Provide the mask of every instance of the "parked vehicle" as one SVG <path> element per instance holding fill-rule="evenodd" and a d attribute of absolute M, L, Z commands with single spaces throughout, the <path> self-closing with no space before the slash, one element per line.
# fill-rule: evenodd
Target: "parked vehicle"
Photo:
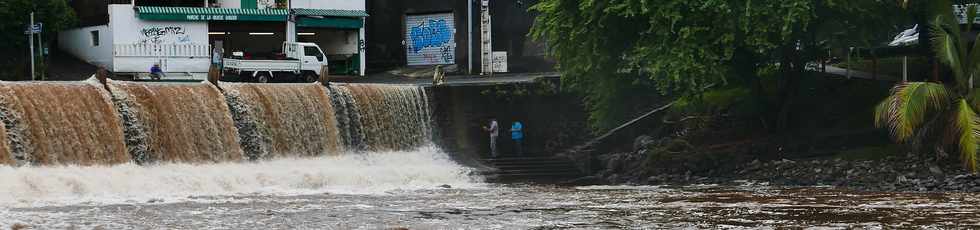
<path fill-rule="evenodd" d="M 282 78 L 287 78 L 298 79 L 304 82 L 313 82 L 317 80 L 323 67 L 328 66 L 328 62 L 324 53 L 318 45 L 314 43 L 292 43 L 288 42 L 283 44 L 282 49 L 285 59 L 279 60 L 249 60 L 233 58 L 227 58 L 223 59 L 223 65 L 225 76 L 236 76 L 242 80 L 263 83 L 267 83 L 273 79 Z"/>

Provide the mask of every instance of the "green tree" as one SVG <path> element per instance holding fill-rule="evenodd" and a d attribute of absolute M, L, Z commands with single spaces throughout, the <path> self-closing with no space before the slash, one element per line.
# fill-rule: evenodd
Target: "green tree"
<path fill-rule="evenodd" d="M 0 38 L 3 42 L 0 46 L 0 53 L 5 54 L 5 58 L 0 59 L 0 67 L 6 71 L 0 71 L 0 80 L 21 80 L 29 78 L 29 67 L 30 62 L 28 57 L 29 51 L 27 37 L 23 32 L 27 27 L 30 21 L 29 12 L 35 12 L 35 22 L 44 23 L 44 30 L 42 36 L 46 45 L 54 45 L 49 42 L 54 40 L 58 32 L 75 25 L 77 20 L 74 12 L 68 5 L 66 0 L 2 0 L 0 4 Z"/>
<path fill-rule="evenodd" d="M 975 90 L 974 81 L 980 71 L 980 40 L 971 41 L 963 38 L 964 34 L 971 34 L 972 26 L 965 26 L 966 30 L 961 32 L 961 27 L 949 7 L 939 7 L 943 12 L 936 16 L 929 27 L 932 33 L 931 42 L 938 59 L 949 68 L 953 76 L 953 82 L 946 83 L 918 82 L 903 83 L 896 86 L 889 97 L 879 104 L 875 113 L 875 124 L 879 127 L 887 127 L 891 132 L 892 137 L 899 142 L 924 141 L 935 142 L 941 148 L 948 145 L 956 145 L 965 168 L 973 172 L 977 172 L 977 148 L 980 143 L 980 117 L 977 113 L 980 109 L 980 91 Z M 977 6 L 969 6 L 966 13 L 967 18 L 977 18 Z M 925 139 L 931 136 L 943 137 L 938 140 Z"/>
<path fill-rule="evenodd" d="M 548 44 L 549 53 L 557 60 L 565 85 L 586 95 L 594 127 L 600 130 L 610 128 L 629 118 L 621 98 L 652 92 L 676 96 L 700 94 L 707 85 L 735 85 L 751 88 L 758 102 L 767 110 L 763 116 L 775 127 L 784 127 L 788 118 L 785 111 L 794 105 L 793 99 L 800 76 L 807 74 L 806 65 L 826 55 L 829 46 L 858 43 L 871 44 L 898 31 L 895 21 L 905 19 L 899 5 L 889 1 L 790 0 L 782 1 L 722 0 L 701 1 L 675 0 L 650 1 L 646 0 L 542 0 L 531 9 L 540 13 L 530 35 Z M 770 73 L 777 76 L 777 94 L 766 95 L 761 79 Z"/>

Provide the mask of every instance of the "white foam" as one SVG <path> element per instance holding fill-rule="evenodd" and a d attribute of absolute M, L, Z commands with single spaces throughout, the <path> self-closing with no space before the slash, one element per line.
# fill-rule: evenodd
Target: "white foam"
<path fill-rule="evenodd" d="M 151 199 L 170 201 L 196 196 L 217 196 L 251 194 L 295 195 L 329 193 L 344 194 L 382 194 L 394 190 L 432 189 L 444 184 L 459 188 L 480 187 L 479 179 L 468 175 L 470 170 L 448 159 L 447 155 L 434 147 L 424 147 L 414 151 L 366 153 L 349 153 L 342 156 L 299 159 L 281 159 L 252 163 L 188 164 L 167 164 L 148 166 L 129 164 L 113 166 L 96 166 L 24 167 L 18 168 L 0 167 L 0 206 L 32 206 L 92 203 L 144 202 Z"/>

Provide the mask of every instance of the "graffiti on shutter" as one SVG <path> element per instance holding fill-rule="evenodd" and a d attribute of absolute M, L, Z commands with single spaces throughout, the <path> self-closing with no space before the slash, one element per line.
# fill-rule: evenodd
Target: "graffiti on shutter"
<path fill-rule="evenodd" d="M 455 27 L 454 14 L 450 13 L 443 13 L 439 14 L 411 15 L 406 16 L 406 33 L 405 37 L 407 52 L 407 64 L 411 66 L 416 65 L 444 65 L 455 64 Z"/>

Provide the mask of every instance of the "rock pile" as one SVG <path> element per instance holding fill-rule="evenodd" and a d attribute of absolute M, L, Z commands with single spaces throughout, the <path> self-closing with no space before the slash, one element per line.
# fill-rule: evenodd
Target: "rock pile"
<path fill-rule="evenodd" d="M 953 162 L 939 162 L 910 154 L 903 156 L 896 156 L 875 160 L 846 160 L 837 158 L 792 160 L 788 159 L 739 161 L 743 158 L 730 156 L 718 157 L 722 154 L 707 154 L 690 151 L 679 142 L 656 140 L 646 137 L 636 138 L 633 152 L 601 155 L 596 157 L 601 168 L 596 175 L 588 177 L 589 181 L 598 181 L 605 184 L 642 184 L 661 185 L 720 184 L 738 184 L 747 181 L 757 182 L 780 186 L 834 186 L 861 190 L 880 191 L 910 191 L 915 192 L 938 191 L 955 191 L 980 192 L 980 175 L 970 174 Z M 667 154 L 650 151 L 667 151 Z M 664 146 L 659 149 L 651 146 Z"/>

